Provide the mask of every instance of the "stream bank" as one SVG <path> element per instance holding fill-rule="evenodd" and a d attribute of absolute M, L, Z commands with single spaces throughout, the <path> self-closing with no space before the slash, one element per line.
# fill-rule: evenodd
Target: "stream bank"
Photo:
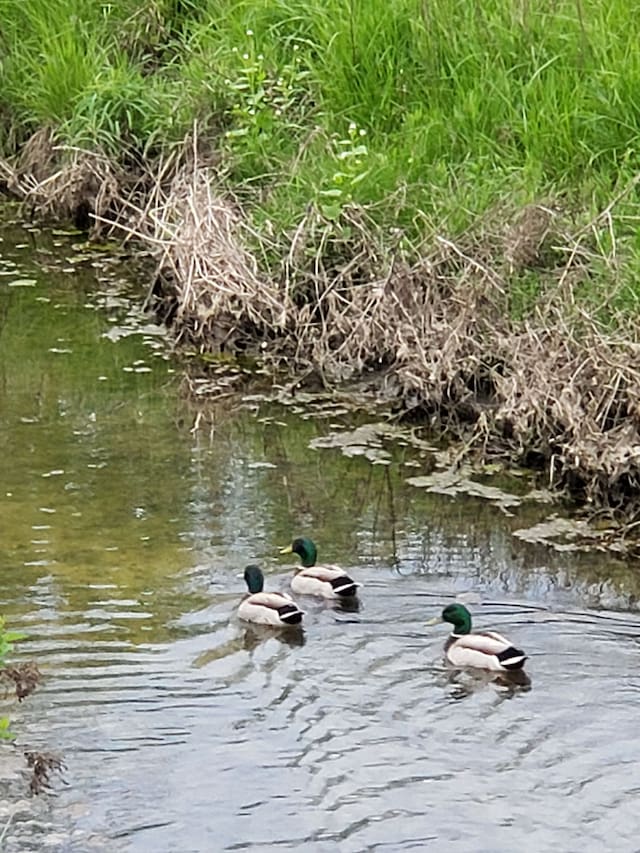
<path fill-rule="evenodd" d="M 605 540 L 633 555 L 640 501 L 640 351 L 631 322 L 608 334 L 585 311 L 571 311 L 571 291 L 589 271 L 580 252 L 581 236 L 558 231 L 557 216 L 543 210 L 544 229 L 519 225 L 517 233 L 469 235 L 464 245 L 440 238 L 414 262 L 397 247 L 391 251 L 361 210 L 344 211 L 340 225 L 327 221 L 317 209 L 310 209 L 288 244 L 279 246 L 276 268 L 263 266 L 256 246 L 266 247 L 262 235 L 251 231 L 240 207 L 216 192 L 215 171 L 188 146 L 174 164 L 165 164 L 150 196 L 129 198 L 94 215 L 93 239 L 124 234 L 129 249 L 154 259 L 155 273 L 150 271 L 146 307 L 169 327 L 175 350 L 187 364 L 185 387 L 195 391 L 200 402 L 245 389 L 256 367 L 274 383 L 294 389 L 329 389 L 348 396 L 350 387 L 370 392 L 372 405 L 383 401 L 392 420 L 406 421 L 456 445 L 456 465 L 467 462 L 480 467 L 498 461 L 539 472 L 546 486 L 569 499 L 588 516 L 596 515 Z M 520 254 L 535 251 L 543 264 L 544 246 L 565 243 L 566 252 L 552 254 L 546 274 L 557 283 L 528 319 L 517 321 L 509 313 L 506 267 Z M 91 206 L 107 196 L 104 183 L 97 183 Z"/>

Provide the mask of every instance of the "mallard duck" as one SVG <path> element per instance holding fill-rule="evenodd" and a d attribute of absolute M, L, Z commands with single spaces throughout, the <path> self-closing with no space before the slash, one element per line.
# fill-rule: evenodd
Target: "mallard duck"
<path fill-rule="evenodd" d="M 297 538 L 288 546 L 280 550 L 281 554 L 295 553 L 301 558 L 301 566 L 297 568 L 291 582 L 291 588 L 293 592 L 302 595 L 311 595 L 330 599 L 354 597 L 360 585 L 352 580 L 343 569 L 337 566 L 316 566 L 317 554 L 317 549 L 313 541 L 307 538 Z"/>
<path fill-rule="evenodd" d="M 453 624 L 453 630 L 445 644 L 445 657 L 454 667 L 472 667 L 495 671 L 511 671 L 521 669 L 527 657 L 523 651 L 511 645 L 510 641 L 500 634 L 491 631 L 485 632 L 471 633 L 471 614 L 463 604 L 454 603 L 444 608 L 440 617 L 431 620 L 426 624 L 433 624 L 443 621 Z"/>
<path fill-rule="evenodd" d="M 248 565 L 244 571 L 244 578 L 247 584 L 249 593 L 238 606 L 238 616 L 242 620 L 258 624 L 284 627 L 298 625 L 302 622 L 303 612 L 293 600 L 287 594 L 276 592 L 263 592 L 264 577 L 260 568 L 255 565 Z"/>

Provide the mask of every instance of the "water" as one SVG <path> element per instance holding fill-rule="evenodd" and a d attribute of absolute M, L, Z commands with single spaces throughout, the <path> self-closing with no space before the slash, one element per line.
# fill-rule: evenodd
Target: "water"
<path fill-rule="evenodd" d="M 483 501 L 430 495 L 405 483 L 426 465 L 427 455 L 412 447 L 396 447 L 388 467 L 308 447 L 310 441 L 352 421 L 348 413 L 309 418 L 315 407 L 224 403 L 193 433 L 194 413 L 178 395 L 178 383 L 160 333 L 136 307 L 135 270 L 74 246 L 74 237 L 58 236 L 53 246 L 43 235 L 7 227 L 0 249 L 0 449 L 2 453 L 0 607 L 11 627 L 29 632 L 15 658 L 37 660 L 46 678 L 39 690 L 20 705 L 5 699 L 18 745 L 0 747 L 0 827 L 12 815 L 2 848 L 11 851 L 174 851 L 184 853 L 225 850 L 393 851 L 438 849 L 475 851 L 637 850 L 637 703 L 640 696 L 637 570 L 601 555 L 559 554 L 516 541 L 511 532 L 551 512 L 533 506 L 508 517 Z M 364 586 L 360 611 L 346 612 L 309 600 L 303 639 L 243 627 L 233 616 L 244 587 L 237 574 L 249 560 L 263 564 L 270 589 L 285 586 L 292 563 L 276 550 L 301 531 L 313 533 L 324 559 L 343 563 Z M 441 664 L 446 628 L 423 624 L 456 595 L 468 600 L 477 625 L 502 629 L 529 652 L 530 690 L 508 689 L 488 678 L 450 672 Z M 68 765 L 63 778 L 53 776 L 51 793 L 30 798 L 23 749 L 59 751 Z"/>

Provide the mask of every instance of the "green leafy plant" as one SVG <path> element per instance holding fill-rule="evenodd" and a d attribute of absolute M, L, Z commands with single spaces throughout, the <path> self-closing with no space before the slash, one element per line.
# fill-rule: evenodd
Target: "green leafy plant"
<path fill-rule="evenodd" d="M 137 67 L 126 61 L 119 64 L 113 64 L 97 73 L 94 79 L 77 100 L 72 118 L 61 127 L 62 133 L 74 144 L 89 148 L 98 146 L 115 155 L 124 148 L 133 148 L 140 152 L 153 146 L 156 141 L 164 143 L 172 139 L 174 125 L 179 124 L 178 136 L 182 137 L 190 125 L 180 121 L 185 113 L 175 95 L 175 86 L 160 78 L 145 78 Z"/>
<path fill-rule="evenodd" d="M 289 149 L 295 151 L 295 140 L 301 132 L 301 123 L 309 96 L 309 71 L 303 66 L 298 43 L 290 44 L 283 57 L 267 58 L 260 50 L 252 29 L 246 29 L 244 48 L 233 47 L 224 80 L 224 93 L 230 105 L 227 116 L 231 123 L 225 135 L 228 150 L 241 162 L 240 172 L 250 174 L 253 169 L 256 173 L 269 170 L 276 159 Z"/>
<path fill-rule="evenodd" d="M 6 661 L 6 657 L 13 649 L 13 644 L 21 640 L 25 639 L 27 635 L 21 632 L 10 631 L 6 631 L 4 619 L 0 616 L 0 667 L 4 668 Z"/>
<path fill-rule="evenodd" d="M 13 649 L 14 643 L 23 639 L 27 636 L 24 633 L 6 630 L 4 619 L 0 616 L 0 675 L 5 668 L 7 657 Z M 0 740 L 12 740 L 15 736 L 9 728 L 10 722 L 8 717 L 0 717 Z"/>
<path fill-rule="evenodd" d="M 338 219 L 345 205 L 353 201 L 354 188 L 369 174 L 370 168 L 368 163 L 369 155 L 369 150 L 364 141 L 366 130 L 351 122 L 349 126 L 347 138 L 335 139 L 333 147 L 333 154 L 337 169 L 333 174 L 329 186 L 318 191 L 319 208 L 325 217 L 332 220 Z"/>

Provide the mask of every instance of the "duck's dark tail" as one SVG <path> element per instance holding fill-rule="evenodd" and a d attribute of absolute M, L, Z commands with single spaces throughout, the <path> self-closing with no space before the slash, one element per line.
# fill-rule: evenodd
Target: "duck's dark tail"
<path fill-rule="evenodd" d="M 526 654 L 521 650 L 514 647 L 509 647 L 498 654 L 497 657 L 502 666 L 507 670 L 516 670 L 522 668 L 527 658 Z"/>
<path fill-rule="evenodd" d="M 352 580 L 348 575 L 343 575 L 330 581 L 336 595 L 343 597 L 350 597 L 355 596 L 360 585 Z"/>
<path fill-rule="evenodd" d="M 278 608 L 278 614 L 281 621 L 287 625 L 296 625 L 301 623 L 304 613 L 295 604 L 291 603 L 292 604 L 286 604 Z"/>

